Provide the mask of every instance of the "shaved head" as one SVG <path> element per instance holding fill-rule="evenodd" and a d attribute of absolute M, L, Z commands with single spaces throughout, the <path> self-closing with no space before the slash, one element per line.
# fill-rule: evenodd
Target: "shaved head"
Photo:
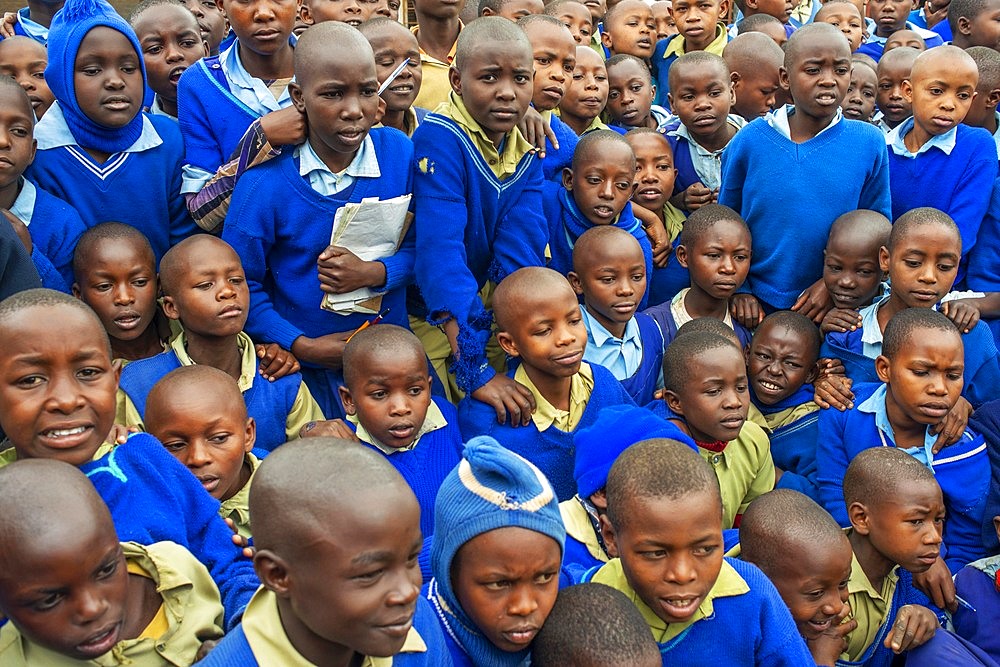
<path fill-rule="evenodd" d="M 180 275 L 190 269 L 190 257 L 192 253 L 203 248 L 215 248 L 239 261 L 239 256 L 231 246 L 220 238 L 207 234 L 197 234 L 183 240 L 168 250 L 161 260 L 159 271 L 160 286 L 164 295 L 172 295 L 177 288 L 177 282 Z"/>
<path fill-rule="evenodd" d="M 350 25 L 336 21 L 325 21 L 312 26 L 299 37 L 294 50 L 294 70 L 297 84 L 305 89 L 311 77 L 329 73 L 331 69 L 345 68 L 349 65 L 353 68 L 357 62 L 357 58 L 371 61 L 371 77 L 375 76 L 374 53 L 370 44 L 363 34 Z"/>
<path fill-rule="evenodd" d="M 380 324 L 366 328 L 353 336 L 345 347 L 343 355 L 343 371 L 345 384 L 350 388 L 355 388 L 358 381 L 362 381 L 367 375 L 366 361 L 374 356 L 384 360 L 418 359 L 424 361 L 425 353 L 419 339 L 410 331 L 402 327 L 389 324 Z"/>
<path fill-rule="evenodd" d="M 569 299 L 576 300 L 576 296 L 566 278 L 553 270 L 541 267 L 527 267 L 518 270 L 508 276 L 499 284 L 494 293 L 493 300 L 494 314 L 499 331 L 508 331 L 517 319 L 523 316 L 526 305 L 538 299 L 555 300 L 555 296 L 561 292 L 569 295 Z"/>
<path fill-rule="evenodd" d="M 784 60 L 784 52 L 772 39 L 762 32 L 748 32 L 740 34 L 725 46 L 722 56 L 731 71 L 738 72 L 745 77 L 752 70 L 766 65 L 774 67 L 782 67 Z"/>

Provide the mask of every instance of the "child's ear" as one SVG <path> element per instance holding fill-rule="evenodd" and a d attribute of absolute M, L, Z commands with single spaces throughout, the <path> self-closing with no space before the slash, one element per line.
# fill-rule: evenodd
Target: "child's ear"
<path fill-rule="evenodd" d="M 570 271 L 567 275 L 567 279 L 574 291 L 578 296 L 583 294 L 582 283 L 578 275 L 575 271 Z"/>
<path fill-rule="evenodd" d="M 958 32 L 963 35 L 968 36 L 971 34 L 971 20 L 967 17 L 961 16 L 958 20 Z"/>
<path fill-rule="evenodd" d="M 461 74 L 457 67 L 453 66 L 449 68 L 449 82 L 453 91 L 460 97 L 462 96 Z"/>
<path fill-rule="evenodd" d="M 729 9 L 730 5 L 729 0 L 721 0 L 719 4 L 719 15 L 720 19 L 729 15 Z"/>
<path fill-rule="evenodd" d="M 883 355 L 879 355 L 875 361 L 875 368 L 880 382 L 889 383 L 891 379 L 890 364 L 890 360 Z"/>
<path fill-rule="evenodd" d="M 789 75 L 787 69 L 782 65 L 779 69 L 779 86 L 786 92 L 790 90 Z"/>
<path fill-rule="evenodd" d="M 248 453 L 252 450 L 256 440 L 256 423 L 253 417 L 248 417 L 245 426 L 245 437 L 244 452 Z"/>
<path fill-rule="evenodd" d="M 667 94 L 667 99 L 669 107 L 672 109 L 674 108 L 673 98 L 671 93 L 669 91 Z M 654 95 L 655 97 L 655 92 Z"/>
<path fill-rule="evenodd" d="M 884 275 L 888 275 L 889 271 L 890 262 L 890 258 L 888 248 L 885 246 L 881 246 L 879 250 L 879 261 L 880 269 Z"/>
<path fill-rule="evenodd" d="M 209 44 L 207 40 L 202 40 L 203 50 L 206 58 L 210 55 L 210 48 Z"/>
<path fill-rule="evenodd" d="M 734 91 L 735 91 L 739 84 L 742 79 L 740 73 L 736 71 L 732 71 L 730 77 L 731 83 L 733 87 Z"/>
<path fill-rule="evenodd" d="M 307 3 L 304 2 L 299 4 L 298 14 L 301 21 L 305 24 L 310 26 L 314 24 L 314 19 L 311 15 L 311 12 Z"/>
<path fill-rule="evenodd" d="M 805 382 L 807 384 L 815 382 L 818 376 L 821 369 L 820 368 L 819 360 L 817 359 L 816 364 L 815 362 L 807 375 Z M 747 350 L 747 362 L 749 365 L 749 347 Z"/>
<path fill-rule="evenodd" d="M 495 13 L 491 8 L 487 6 L 482 9 L 479 16 L 484 17 L 491 16 L 495 15 Z"/>
<path fill-rule="evenodd" d="M 74 297 L 78 299 L 82 300 L 81 295 L 81 291 L 78 283 L 74 282 L 71 287 L 71 292 Z"/>
<path fill-rule="evenodd" d="M 496 339 L 502 350 L 511 357 L 518 357 L 520 356 L 515 342 L 508 332 L 502 331 L 498 331 L 496 335 Z"/>
<path fill-rule="evenodd" d="M 225 16 L 227 16 L 224 6 L 224 0 L 215 0 L 215 4 L 218 10 Z"/>
<path fill-rule="evenodd" d="M 682 244 L 678 245 L 675 251 L 675 255 L 680 265 L 685 268 L 688 268 L 687 250 L 685 246 Z"/>
<path fill-rule="evenodd" d="M 381 123 L 386 111 L 386 104 L 385 100 L 381 97 L 378 98 L 377 108 L 373 125 L 376 125 Z"/>
<path fill-rule="evenodd" d="M 254 568 L 261 582 L 267 589 L 272 591 L 279 597 L 286 597 L 291 584 L 287 566 L 284 560 L 268 549 L 258 550 L 254 558 Z"/>
<path fill-rule="evenodd" d="M 179 320 L 180 318 L 179 312 L 174 301 L 173 297 L 164 295 L 162 298 L 162 310 L 167 317 L 172 320 Z"/>
<path fill-rule="evenodd" d="M 339 394 L 345 410 L 346 414 L 353 416 L 357 414 L 356 406 L 350 391 L 346 386 L 339 386 L 338 388 Z"/>
<path fill-rule="evenodd" d="M 986 108 L 991 109 L 995 109 L 1000 103 L 1000 89 L 992 89 L 988 94 L 987 99 L 985 103 Z"/>
<path fill-rule="evenodd" d="M 847 509 L 848 517 L 853 528 L 858 534 L 867 536 L 870 532 L 870 517 L 866 507 L 861 502 L 854 502 L 849 505 Z"/>
<path fill-rule="evenodd" d="M 683 410 L 679 396 L 674 392 L 670 390 L 664 390 L 664 400 L 672 412 L 683 417 L 684 415 Z"/>
<path fill-rule="evenodd" d="M 614 528 L 605 513 L 599 516 L 600 531 L 610 558 L 614 558 L 619 556 Z"/>
<path fill-rule="evenodd" d="M 124 361 L 121 359 L 113 359 L 111 365 L 114 376 L 116 386 L 116 390 L 119 384 L 120 377 L 123 366 Z"/>
<path fill-rule="evenodd" d="M 305 108 L 303 92 L 300 85 L 294 81 L 288 84 L 288 88 L 292 103 L 299 113 L 305 114 L 306 110 Z"/>
<path fill-rule="evenodd" d="M 910 79 L 904 79 L 901 84 L 901 92 L 904 98 L 908 104 L 912 104 L 913 98 L 913 91 L 912 84 Z"/>
<path fill-rule="evenodd" d="M 613 48 L 613 42 L 610 33 L 606 31 L 601 33 L 601 39 L 602 45 L 610 50 Z"/>
<path fill-rule="evenodd" d="M 565 167 L 562 171 L 562 184 L 565 189 L 571 191 L 573 190 L 573 173 L 571 168 Z"/>

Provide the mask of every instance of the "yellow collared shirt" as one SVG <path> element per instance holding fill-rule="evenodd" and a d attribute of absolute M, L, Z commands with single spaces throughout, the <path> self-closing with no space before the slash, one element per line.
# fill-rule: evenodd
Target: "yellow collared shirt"
<path fill-rule="evenodd" d="M 448 117 L 460 126 L 483 157 L 491 170 L 499 180 L 503 180 L 514 173 L 523 157 L 533 151 L 534 147 L 525 140 L 516 126 L 505 135 L 502 154 L 479 124 L 469 113 L 461 97 L 452 92 L 446 100 L 435 109 L 435 113 Z"/>
<path fill-rule="evenodd" d="M 772 414 L 763 415 L 767 428 L 772 431 L 797 421 L 803 417 L 819 410 L 819 406 L 811 400 L 807 402 Z"/>
<path fill-rule="evenodd" d="M 449 78 L 449 70 L 455 58 L 457 43 L 457 38 L 444 62 L 425 52 L 422 48 L 418 46 L 421 63 L 422 79 L 419 92 L 412 106 L 428 109 L 434 109 L 439 105 L 445 102 L 452 90 Z M 419 26 L 414 26 L 411 30 L 414 36 L 418 38 Z M 459 32 L 465 27 L 460 21 Z"/>
<path fill-rule="evenodd" d="M 718 23 L 716 29 L 716 37 L 704 50 L 709 53 L 717 55 L 721 57 L 724 49 L 728 42 L 728 34 L 724 24 Z M 664 60 L 671 56 L 679 56 L 686 53 L 686 39 L 679 34 L 676 38 L 672 39 L 665 50 L 663 56 Z"/>
<path fill-rule="evenodd" d="M 561 431 L 570 432 L 574 430 L 582 417 L 594 387 L 593 371 L 585 361 L 581 366 L 580 371 L 571 378 L 569 402 L 569 410 L 565 411 L 557 408 L 544 398 L 528 376 L 523 365 L 519 366 L 514 376 L 514 380 L 527 387 L 534 397 L 537 406 L 532 416 L 532 420 L 539 432 L 543 432 L 553 426 Z"/>
<path fill-rule="evenodd" d="M 600 561 L 605 562 L 609 560 L 607 555 L 601 547 L 587 511 L 575 497 L 559 503 L 559 510 L 568 535 L 585 545 L 589 554 Z"/>
<path fill-rule="evenodd" d="M 875 590 L 856 557 L 852 555 L 852 570 L 848 581 L 849 603 L 851 612 L 848 618 L 853 618 L 858 624 L 857 628 L 847 635 L 847 650 L 841 657 L 848 660 L 857 661 L 874 640 L 881 626 L 888 620 L 886 616 L 898 582 L 898 565 L 884 578 L 880 591 Z"/>
<path fill-rule="evenodd" d="M 251 475 L 246 484 L 230 498 L 221 503 L 219 514 L 223 519 L 228 518 L 232 520 L 237 531 L 241 537 L 250 538 L 252 534 L 250 523 L 250 517 L 248 504 L 250 487 L 260 463 L 260 459 L 248 452 L 245 457 L 251 468 Z"/>
<path fill-rule="evenodd" d="M 0 468 L 1 468 L 17 460 L 17 451 L 8 440 L 4 440 L 0 445 Z M 97 450 L 91 460 L 96 460 L 111 452 L 118 444 L 112 443 L 104 442 Z"/>
<path fill-rule="evenodd" d="M 747 421 L 742 428 L 738 438 L 730 442 L 723 452 L 715 452 L 699 447 L 699 453 L 712 467 L 720 483 L 723 506 L 723 528 L 732 528 L 736 515 L 744 512 L 751 501 L 773 489 L 775 478 L 774 465 L 770 450 L 768 437 L 762 428 L 753 422 Z"/>
<path fill-rule="evenodd" d="M 385 454 L 390 455 L 396 453 L 409 451 L 416 448 L 421 437 L 430 432 L 441 429 L 449 424 L 437 404 L 432 400 L 429 406 L 423 422 L 413 442 L 408 447 L 396 448 L 385 445 L 372 436 L 358 420 L 357 415 L 348 415 L 347 419 L 356 427 L 356 433 L 359 439 L 375 447 Z"/>
<path fill-rule="evenodd" d="M 628 582 L 623 571 L 620 559 L 614 558 L 599 569 L 591 581 L 612 587 L 622 592 L 636 605 L 650 629 L 656 642 L 662 644 L 674 638 L 698 621 L 711 617 L 714 612 L 714 599 L 737 596 L 751 592 L 748 584 L 728 562 L 724 561 L 718 577 L 715 583 L 690 619 L 682 623 L 667 623 L 660 618 L 646 605 Z"/>

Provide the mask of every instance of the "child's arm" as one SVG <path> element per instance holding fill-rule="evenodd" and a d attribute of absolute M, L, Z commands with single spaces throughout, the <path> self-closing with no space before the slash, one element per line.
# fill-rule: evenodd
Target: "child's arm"
<path fill-rule="evenodd" d="M 891 201 L 890 197 L 888 157 L 887 147 L 882 136 L 875 130 L 872 141 L 876 156 L 871 171 L 863 184 L 857 208 L 877 211 L 892 220 Z"/>
<path fill-rule="evenodd" d="M 938 626 L 937 616 L 929 609 L 919 605 L 905 605 L 899 609 L 893 623 L 893 628 L 884 641 L 884 646 L 898 655 L 908 650 L 924 644 L 934 636 Z"/>
<path fill-rule="evenodd" d="M 290 441 L 300 437 L 302 430 L 307 424 L 320 422 L 325 420 L 323 413 L 313 397 L 308 387 L 304 381 L 300 381 L 299 388 L 292 405 L 287 414 L 285 431 L 286 439 Z"/>
<path fill-rule="evenodd" d="M 857 330 L 862 324 L 860 313 L 856 310 L 837 308 L 833 308 L 824 316 L 820 326 L 821 334 L 825 336 L 829 332 L 834 331 L 842 333 Z"/>
<path fill-rule="evenodd" d="M 847 413 L 825 410 L 819 416 L 817 448 L 817 482 L 819 486 L 820 499 L 823 506 L 841 526 L 849 526 L 842 485 L 850 461 L 844 437 Z"/>
<path fill-rule="evenodd" d="M 671 204 L 678 208 L 689 211 L 693 211 L 715 201 L 719 195 L 719 192 L 708 188 L 699 182 L 696 182 L 670 199 Z"/>
<path fill-rule="evenodd" d="M 830 309 L 833 303 L 822 277 L 802 292 L 790 310 L 798 312 L 807 317 L 818 325 Z"/>
<path fill-rule="evenodd" d="M 958 181 L 958 185 L 955 190 L 946 213 L 953 219 L 960 232 L 962 243 L 962 256 L 966 258 L 976 242 L 979 229 L 989 207 L 994 182 L 997 175 L 997 160 L 996 147 L 991 138 L 986 137 L 987 132 L 977 130 L 974 134 L 970 133 L 968 140 L 982 139 L 981 150 L 976 152 L 976 157 L 969 162 Z"/>
<path fill-rule="evenodd" d="M 840 613 L 834 620 L 830 628 L 814 639 L 807 640 L 807 645 L 818 667 L 834 667 L 841 655 L 847 648 L 847 635 L 855 630 L 858 624 L 856 620 L 847 618 L 851 611 L 850 605 L 845 603 Z"/>

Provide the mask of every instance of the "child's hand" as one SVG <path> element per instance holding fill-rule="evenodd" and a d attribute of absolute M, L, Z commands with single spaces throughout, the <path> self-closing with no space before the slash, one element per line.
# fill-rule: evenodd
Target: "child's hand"
<path fill-rule="evenodd" d="M 301 367 L 295 356 L 275 343 L 255 345 L 256 356 L 261 360 L 259 368 L 262 377 L 272 382 L 285 376 L 299 372 Z"/>
<path fill-rule="evenodd" d="M 824 282 L 821 278 L 803 292 L 790 310 L 798 312 L 807 317 L 817 324 L 821 323 L 827 312 L 834 306 Z"/>
<path fill-rule="evenodd" d="M 931 451 L 936 454 L 942 449 L 957 442 L 964 433 L 968 423 L 968 419 L 973 411 L 971 404 L 963 397 L 959 397 L 958 401 L 941 422 L 931 427 L 932 434 L 939 434 Z"/>
<path fill-rule="evenodd" d="M 847 648 L 847 635 L 858 627 L 855 619 L 846 620 L 851 610 L 849 604 L 845 603 L 841 611 L 833 621 L 830 628 L 815 639 L 807 640 L 807 645 L 817 665 L 823 667 L 833 667 Z"/>
<path fill-rule="evenodd" d="M 514 427 L 527 425 L 531 420 L 531 415 L 536 407 L 534 398 L 530 391 L 524 386 L 505 375 L 497 374 L 489 381 L 471 393 L 474 398 L 491 406 L 495 409 L 498 423 L 502 424 L 506 423 L 508 413 L 510 413 L 510 424 Z"/>
<path fill-rule="evenodd" d="M 545 158 L 546 154 L 546 145 L 545 140 L 547 137 L 556 151 L 560 148 L 556 137 L 550 126 L 536 109 L 529 107 L 528 111 L 518 124 L 518 128 L 528 143 L 536 147 L 538 158 Z"/>
<path fill-rule="evenodd" d="M 220 640 L 207 640 L 202 643 L 197 652 L 195 658 L 195 662 L 203 660 L 218 644 Z"/>
<path fill-rule="evenodd" d="M 120 445 L 124 444 L 130 435 L 139 432 L 138 428 L 134 426 L 127 427 L 120 424 L 113 424 L 110 433 L 104 442 Z"/>
<path fill-rule="evenodd" d="M 969 333 L 972 329 L 980 321 L 980 310 L 974 299 L 956 299 L 942 303 L 940 311 L 950 319 L 962 333 Z"/>
<path fill-rule="evenodd" d="M 342 247 L 330 245 L 319 256 L 317 262 L 319 278 L 322 290 L 327 293 L 338 294 L 346 293 L 364 287 L 376 288 L 385 285 L 386 275 L 385 265 L 377 261 L 363 261 L 352 252 Z"/>
<path fill-rule="evenodd" d="M 314 437 L 330 437 L 357 442 L 361 442 L 354 430 L 341 419 L 331 419 L 333 420 L 311 421 L 307 423 L 300 429 L 299 438 Z"/>
<path fill-rule="evenodd" d="M 891 632 L 884 641 L 884 646 L 898 654 L 921 645 L 925 643 L 934 636 L 938 626 L 938 620 L 934 613 L 929 609 L 920 605 L 904 605 L 898 612 Z"/>
<path fill-rule="evenodd" d="M 958 607 L 956 596 L 955 584 L 948 567 L 940 556 L 929 569 L 922 573 L 912 575 L 912 580 L 915 587 L 926 595 L 936 607 L 953 612 L 957 611 Z"/>
<path fill-rule="evenodd" d="M 304 143 L 307 137 L 307 124 L 305 115 L 297 110 L 294 106 L 290 106 L 264 115 L 260 120 L 262 130 L 268 142 L 274 147 L 278 147 L 286 145 L 295 145 Z"/>
<path fill-rule="evenodd" d="M 651 244 L 652 252 L 652 260 L 654 267 L 662 268 L 667 265 L 672 250 L 672 246 L 663 225 L 653 212 L 637 204 L 633 203 L 632 209 L 635 216 L 641 223 Z"/>
<path fill-rule="evenodd" d="M 309 338 L 305 336 L 299 336 L 294 342 L 291 350 L 294 356 L 300 360 L 334 370 L 341 370 L 343 353 L 347 340 L 354 332 L 340 332 L 313 338 Z"/>
<path fill-rule="evenodd" d="M 763 311 L 758 300 L 750 294 L 742 293 L 732 295 L 730 302 L 730 308 L 732 316 L 742 325 L 748 329 L 755 329 L 763 319 Z"/>
<path fill-rule="evenodd" d="M 851 309 L 833 308 L 823 317 L 820 327 L 822 335 L 832 332 L 844 333 L 849 330 L 854 331 L 860 328 L 862 324 L 862 319 L 859 312 Z"/>
<path fill-rule="evenodd" d="M 846 369 L 841 360 L 834 358 L 820 358 L 817 362 L 818 373 L 817 377 L 824 377 L 832 375 L 846 376 Z"/>
<path fill-rule="evenodd" d="M 33 245 L 30 233 L 27 226 L 16 216 L 7 209 L 0 209 L 0 213 L 7 219 L 15 233 L 26 249 L 29 255 L 32 253 Z"/>
<path fill-rule="evenodd" d="M 256 549 L 249 539 L 240 535 L 234 522 L 231 518 L 225 517 L 224 521 L 233 533 L 232 538 L 232 543 L 241 550 L 243 556 L 252 560 L 256 553 Z"/>
<path fill-rule="evenodd" d="M 854 407 L 854 395 L 851 389 L 853 380 L 841 375 L 827 375 L 816 380 L 814 384 L 814 402 L 822 408 L 827 409 L 832 407 L 842 412 Z"/>
<path fill-rule="evenodd" d="M 707 188 L 698 181 L 685 189 L 680 195 L 680 207 L 691 212 L 703 206 L 714 202 L 719 191 Z"/>
<path fill-rule="evenodd" d="M 4 12 L 2 22 L 0 22 L 0 36 L 4 39 L 13 37 L 16 35 L 15 28 L 17 21 L 17 14 L 13 12 Z"/>

